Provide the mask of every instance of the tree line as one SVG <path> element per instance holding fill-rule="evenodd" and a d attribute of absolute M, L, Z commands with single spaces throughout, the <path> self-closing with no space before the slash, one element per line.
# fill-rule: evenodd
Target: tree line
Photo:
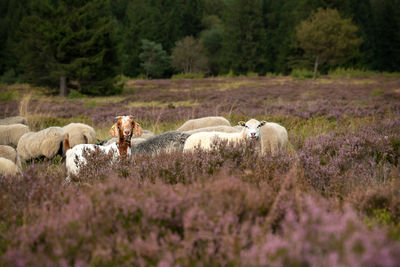
<path fill-rule="evenodd" d="M 269 73 L 289 73 L 292 69 L 301 68 L 318 69 L 322 72 L 339 65 L 381 71 L 400 71 L 400 0 L 209 0 L 53 0 L 2 0 L 0 4 L 0 74 L 2 82 L 14 82 L 18 80 L 60 89 L 62 94 L 67 94 L 66 88 L 74 88 L 82 93 L 96 95 L 117 94 L 121 89 L 116 80 L 117 74 L 132 77 L 167 78 L 176 73 L 200 73 L 211 76 L 229 73 L 242 74 L 253 72 L 262 75 Z M 327 23 L 335 26 L 327 27 Z M 324 50 L 328 46 L 333 49 Z"/>

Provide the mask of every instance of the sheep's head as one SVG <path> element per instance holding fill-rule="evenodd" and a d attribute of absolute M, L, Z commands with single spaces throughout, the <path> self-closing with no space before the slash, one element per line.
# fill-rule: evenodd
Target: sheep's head
<path fill-rule="evenodd" d="M 264 124 L 265 126 L 266 121 L 259 121 L 254 119 L 250 119 L 250 120 L 246 122 L 241 121 L 237 124 L 244 127 L 244 130 L 248 139 L 253 140 L 257 140 L 260 138 L 261 132 L 261 128 Z"/>
<path fill-rule="evenodd" d="M 126 140 L 130 140 L 133 134 L 137 136 L 141 136 L 142 134 L 142 129 L 140 125 L 135 121 L 134 120 L 132 115 L 128 116 L 118 116 L 116 117 L 117 121 L 111 128 L 109 132 L 110 135 L 114 137 L 122 137 Z"/>

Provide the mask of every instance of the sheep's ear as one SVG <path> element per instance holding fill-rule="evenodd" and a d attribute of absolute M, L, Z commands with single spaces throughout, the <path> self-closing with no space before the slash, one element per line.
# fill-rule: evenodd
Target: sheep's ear
<path fill-rule="evenodd" d="M 264 126 L 266 123 L 266 121 L 261 121 L 260 124 L 260 126 Z"/>
<path fill-rule="evenodd" d="M 239 121 L 238 124 L 240 126 L 245 126 L 245 122 L 243 121 Z"/>
<path fill-rule="evenodd" d="M 114 124 L 109 131 L 109 134 L 113 137 L 118 137 L 119 135 L 117 129 L 116 124 Z"/>

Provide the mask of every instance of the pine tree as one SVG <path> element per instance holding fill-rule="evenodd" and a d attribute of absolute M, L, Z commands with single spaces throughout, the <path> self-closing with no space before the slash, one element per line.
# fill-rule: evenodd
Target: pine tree
<path fill-rule="evenodd" d="M 263 44 L 265 40 L 265 33 L 262 18 L 262 8 L 261 1 L 257 0 L 231 0 L 228 5 L 224 18 L 224 29 L 225 29 L 223 45 L 223 57 L 225 72 L 232 70 L 237 74 L 245 73 L 249 72 L 260 71 L 262 67 L 264 56 Z"/>
<path fill-rule="evenodd" d="M 107 0 L 80 1 L 62 0 L 57 1 L 43 0 L 33 0 L 30 9 L 30 15 L 24 18 L 20 26 L 18 42 L 16 46 L 23 70 L 26 77 L 31 83 L 54 87 L 59 84 L 60 95 L 66 95 L 66 80 L 75 81 L 79 84 L 79 89 L 83 94 L 100 95 L 106 95 L 118 92 L 121 89 L 114 86 L 115 82 L 116 69 L 118 62 L 113 24 Z"/>
<path fill-rule="evenodd" d="M 144 70 L 147 78 L 161 78 L 168 67 L 169 66 L 170 58 L 167 54 L 163 49 L 161 44 L 144 39 L 142 41 L 142 53 L 138 54 L 141 61 L 141 66 Z"/>

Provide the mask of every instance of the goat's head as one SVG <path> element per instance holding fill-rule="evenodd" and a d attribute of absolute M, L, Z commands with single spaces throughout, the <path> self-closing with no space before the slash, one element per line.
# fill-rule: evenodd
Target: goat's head
<path fill-rule="evenodd" d="M 266 121 L 261 121 L 261 122 L 255 119 L 250 119 L 249 121 L 245 122 L 241 121 L 238 123 L 239 125 L 244 127 L 244 130 L 248 139 L 253 140 L 257 140 L 260 138 L 261 132 L 261 128 L 264 124 L 265 126 Z"/>
<path fill-rule="evenodd" d="M 132 115 L 128 115 L 130 116 L 118 116 L 116 117 L 117 121 L 111 128 L 109 131 L 109 134 L 114 137 L 119 137 L 124 139 L 128 141 L 130 140 L 133 134 L 137 136 L 141 136 L 142 134 L 142 129 L 140 125 L 135 121 L 134 120 Z"/>

